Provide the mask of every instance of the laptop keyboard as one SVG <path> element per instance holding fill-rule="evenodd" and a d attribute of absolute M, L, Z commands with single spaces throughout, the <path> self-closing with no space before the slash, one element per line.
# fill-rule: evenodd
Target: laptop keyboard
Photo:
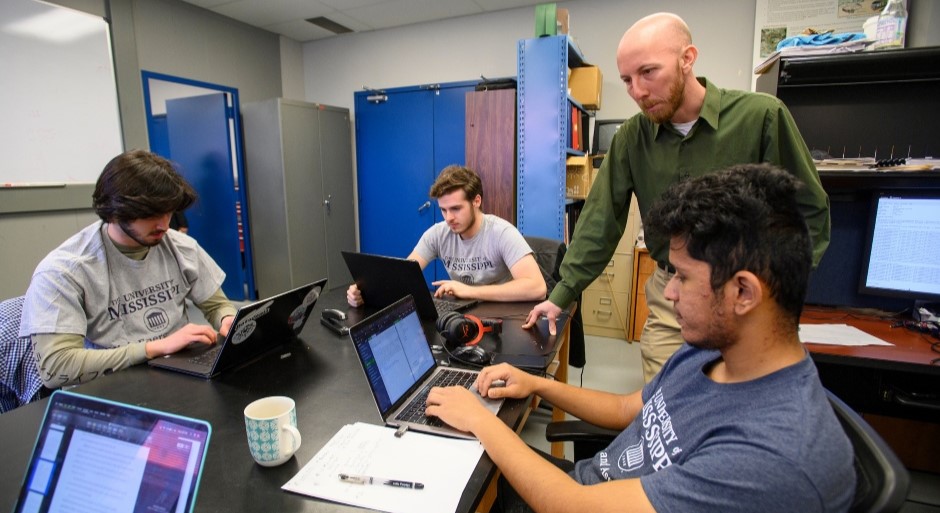
<path fill-rule="evenodd" d="M 458 301 L 453 301 L 445 299 L 435 298 L 432 300 L 439 315 L 443 315 L 445 313 L 453 311 L 460 311 L 465 310 L 476 304 L 476 302 Z"/>
<path fill-rule="evenodd" d="M 189 362 L 194 364 L 208 367 L 214 363 L 220 350 L 222 345 L 219 344 L 200 354 L 189 359 Z"/>
<path fill-rule="evenodd" d="M 431 387 L 438 386 L 444 387 L 451 386 L 461 386 L 469 389 L 473 384 L 476 378 L 476 374 L 445 369 L 437 374 L 433 381 L 429 384 L 417 395 L 413 398 L 406 408 L 399 413 L 395 418 L 395 420 L 420 424 L 431 426 L 444 426 L 445 424 L 436 417 L 429 417 L 425 415 L 425 410 L 427 398 Z"/>

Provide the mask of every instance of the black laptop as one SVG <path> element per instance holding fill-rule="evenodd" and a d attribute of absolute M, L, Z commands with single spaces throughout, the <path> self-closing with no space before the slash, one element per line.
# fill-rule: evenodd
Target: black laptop
<path fill-rule="evenodd" d="M 211 426 L 204 421 L 64 391 L 55 391 L 50 398 L 16 505 L 15 513 L 29 513 L 53 511 L 160 511 L 181 513 L 193 511 L 211 432 Z"/>
<path fill-rule="evenodd" d="M 431 387 L 458 385 L 477 392 L 473 385 L 479 372 L 440 366 L 434 358 L 416 310 L 416 304 L 411 296 L 407 296 L 357 324 L 350 329 L 350 334 L 376 404 L 384 423 L 394 427 L 406 426 L 411 430 L 460 438 L 474 439 L 473 435 L 456 429 L 444 423 L 435 417 L 426 417 L 424 412 L 427 395 Z M 488 410 L 496 414 L 504 401 L 483 398 L 477 393 L 477 397 Z"/>
<path fill-rule="evenodd" d="M 207 378 L 213 377 L 228 369 L 244 365 L 283 345 L 300 333 L 326 284 L 326 278 L 271 297 L 243 306 L 238 310 L 227 337 L 220 343 L 210 346 L 199 343 L 193 344 L 179 352 L 150 360 L 149 365 Z"/>
<path fill-rule="evenodd" d="M 342 255 L 353 278 L 362 295 L 365 304 L 371 307 L 383 308 L 394 303 L 406 295 L 413 296 L 420 318 L 428 320 L 435 320 L 442 314 L 449 311 L 462 311 L 477 305 L 479 300 L 450 298 L 436 298 L 428 288 L 419 264 L 412 260 L 369 254 L 343 251 Z"/>

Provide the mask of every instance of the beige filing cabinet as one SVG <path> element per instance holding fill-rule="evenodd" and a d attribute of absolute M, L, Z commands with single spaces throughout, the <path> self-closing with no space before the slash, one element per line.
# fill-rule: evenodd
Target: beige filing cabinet
<path fill-rule="evenodd" d="M 628 326 L 630 318 L 632 277 L 634 265 L 634 243 L 640 227 L 640 218 L 635 198 L 634 197 L 624 234 L 609 264 L 597 279 L 585 289 L 582 295 L 581 309 L 585 334 L 628 340 Z"/>

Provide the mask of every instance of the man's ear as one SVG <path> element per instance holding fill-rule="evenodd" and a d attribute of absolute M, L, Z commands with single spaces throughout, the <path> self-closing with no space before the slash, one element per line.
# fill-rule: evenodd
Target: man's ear
<path fill-rule="evenodd" d="M 764 288 L 763 284 L 755 274 L 749 271 L 739 271 L 730 279 L 728 284 L 731 289 L 729 293 L 733 295 L 733 304 L 734 310 L 737 315 L 744 315 L 752 311 L 764 301 Z"/>
<path fill-rule="evenodd" d="M 697 47 L 691 44 L 689 44 L 682 50 L 680 63 L 684 73 L 691 73 L 692 68 L 694 64 L 697 59 L 698 53 Z"/>
<path fill-rule="evenodd" d="M 482 196 L 478 193 L 474 198 L 471 203 L 474 207 L 480 208 L 482 204 Z"/>

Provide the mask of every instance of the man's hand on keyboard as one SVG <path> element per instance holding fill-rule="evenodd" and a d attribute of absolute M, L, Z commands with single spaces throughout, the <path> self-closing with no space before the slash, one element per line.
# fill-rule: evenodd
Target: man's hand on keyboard
<path fill-rule="evenodd" d="M 479 392 L 481 396 L 493 399 L 504 398 L 526 398 L 534 392 L 539 378 L 505 363 L 487 367 L 480 371 L 474 386 Z"/>
<path fill-rule="evenodd" d="M 438 417 L 447 424 L 461 431 L 473 432 L 477 421 L 493 414 L 486 410 L 475 393 L 463 387 L 456 386 L 448 387 L 433 387 L 428 396 L 427 402 L 426 415 Z"/>
<path fill-rule="evenodd" d="M 442 280 L 432 282 L 432 285 L 437 287 L 434 293 L 434 296 L 440 298 L 450 296 L 458 298 L 472 298 L 472 287 L 461 282 L 452 280 Z"/>
<path fill-rule="evenodd" d="M 211 345 L 215 343 L 217 339 L 217 332 L 209 325 L 194 324 L 190 323 L 165 338 L 147 342 L 145 347 L 148 358 L 153 358 L 177 352 L 186 347 L 193 342 L 197 342 Z"/>

